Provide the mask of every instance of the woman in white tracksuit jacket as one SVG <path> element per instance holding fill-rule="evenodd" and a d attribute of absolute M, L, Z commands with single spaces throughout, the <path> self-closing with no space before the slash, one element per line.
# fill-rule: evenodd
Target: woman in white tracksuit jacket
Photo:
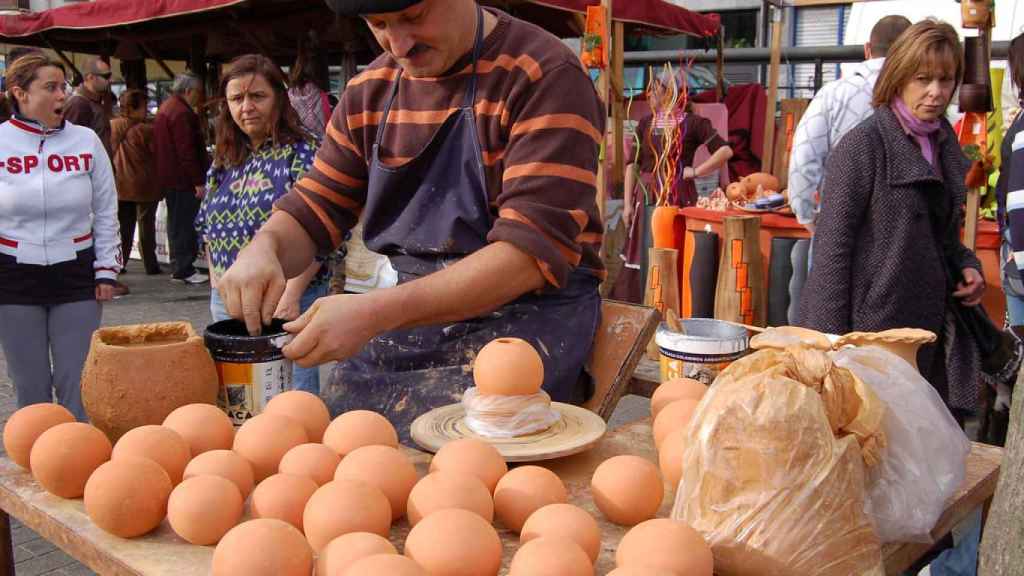
<path fill-rule="evenodd" d="M 53 401 L 53 396 L 80 420 L 86 420 L 80 396 L 80 379 L 92 332 L 100 326 L 101 302 L 112 298 L 114 282 L 122 267 L 117 216 L 117 198 L 111 165 L 101 141 L 91 129 L 62 121 L 66 92 L 65 76 L 60 64 L 43 55 L 29 55 L 18 60 L 7 69 L 5 77 L 8 96 L 14 108 L 14 117 L 0 125 L 0 340 L 20 406 Z"/>

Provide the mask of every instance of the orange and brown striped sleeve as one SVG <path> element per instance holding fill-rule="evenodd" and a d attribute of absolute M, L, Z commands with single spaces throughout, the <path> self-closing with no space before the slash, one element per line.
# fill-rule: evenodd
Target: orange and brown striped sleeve
<path fill-rule="evenodd" d="M 297 180 L 291 191 L 277 201 L 275 208 L 286 212 L 298 220 L 317 245 L 320 253 L 329 253 L 340 245 L 346 232 L 355 226 L 366 200 L 367 166 L 364 153 L 356 140 L 352 138 L 347 121 L 350 104 L 355 98 L 345 98 L 335 109 L 327 126 L 325 135 L 310 170 Z"/>
<path fill-rule="evenodd" d="M 589 78 L 580 66 L 572 62 L 566 62 L 545 72 L 520 102 L 510 102 L 510 134 L 504 157 L 505 167 L 502 179 L 502 193 L 497 197 L 498 217 L 488 237 L 489 242 L 506 241 L 533 256 L 550 286 L 556 288 L 565 286 L 570 272 L 578 266 L 592 266 L 594 275 L 601 275 L 600 260 L 596 257 L 603 231 L 596 205 L 596 176 L 600 142 L 604 133 L 605 113 Z"/>

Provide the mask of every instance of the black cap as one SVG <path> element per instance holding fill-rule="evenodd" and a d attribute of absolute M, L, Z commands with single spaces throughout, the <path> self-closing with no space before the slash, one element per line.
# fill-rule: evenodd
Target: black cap
<path fill-rule="evenodd" d="M 405 9 L 420 3 L 423 0 L 325 0 L 328 7 L 341 16 L 355 16 L 367 14 L 397 12 Z"/>

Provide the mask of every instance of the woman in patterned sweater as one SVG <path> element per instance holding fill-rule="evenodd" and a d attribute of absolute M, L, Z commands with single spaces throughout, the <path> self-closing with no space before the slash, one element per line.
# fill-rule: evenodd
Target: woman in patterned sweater
<path fill-rule="evenodd" d="M 260 55 L 243 55 L 231 62 L 221 84 L 221 91 L 226 101 L 217 118 L 215 159 L 207 178 L 207 192 L 197 218 L 197 230 L 205 242 L 211 273 L 211 313 L 214 321 L 230 318 L 216 288 L 217 278 L 233 264 L 238 253 L 270 216 L 274 202 L 288 191 L 299 178 L 312 165 L 317 143 L 302 127 L 295 111 L 289 103 L 283 76 L 270 60 Z M 318 259 L 301 274 L 288 281 L 275 313 L 276 318 L 295 319 L 318 298 L 327 295 L 331 269 Z M 319 393 L 318 369 L 295 366 L 293 388 Z"/>

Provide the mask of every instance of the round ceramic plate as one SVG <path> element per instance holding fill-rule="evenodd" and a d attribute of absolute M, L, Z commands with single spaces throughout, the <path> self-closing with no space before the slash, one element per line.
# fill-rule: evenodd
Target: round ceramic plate
<path fill-rule="evenodd" d="M 417 418 L 412 424 L 410 432 L 414 441 L 427 451 L 435 452 L 448 442 L 462 438 L 474 438 L 491 443 L 508 462 L 526 462 L 553 459 L 585 451 L 594 446 L 605 434 L 606 424 L 599 415 L 584 408 L 552 401 L 551 407 L 561 413 L 562 418 L 549 429 L 530 435 L 512 438 L 490 438 L 477 435 L 465 424 L 465 410 L 461 403 L 447 405 L 430 411 Z"/>

